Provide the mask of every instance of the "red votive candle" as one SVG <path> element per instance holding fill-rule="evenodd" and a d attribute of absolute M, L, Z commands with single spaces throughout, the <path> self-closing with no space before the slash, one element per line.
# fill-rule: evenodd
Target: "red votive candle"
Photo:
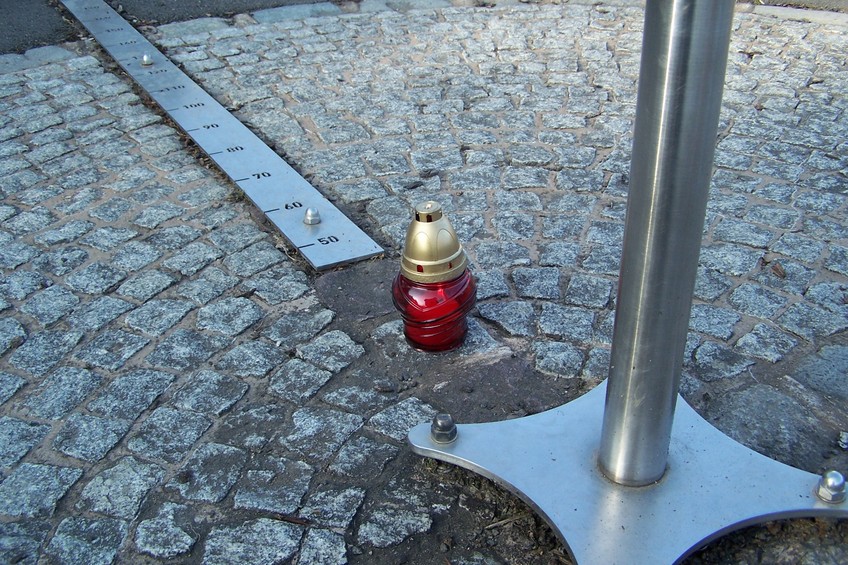
<path fill-rule="evenodd" d="M 410 344 L 417 349 L 428 351 L 444 351 L 453 349 L 461 345 L 467 332 L 467 314 L 474 307 L 476 300 L 476 282 L 467 267 L 467 259 L 453 229 L 438 203 L 430 201 L 416 206 L 413 220 L 408 231 L 401 264 L 401 270 L 392 284 L 392 296 L 395 307 L 400 311 L 404 324 L 404 333 Z"/>

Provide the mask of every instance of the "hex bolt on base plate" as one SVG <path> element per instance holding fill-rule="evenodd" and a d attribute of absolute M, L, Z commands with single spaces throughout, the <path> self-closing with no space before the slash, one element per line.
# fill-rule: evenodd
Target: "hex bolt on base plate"
<path fill-rule="evenodd" d="M 431 424 L 421 424 L 410 431 L 408 439 L 415 453 L 459 465 L 493 480 L 520 497 L 546 519 L 576 562 L 582 565 L 676 563 L 711 541 L 736 529 L 778 519 L 808 517 L 848 518 L 848 503 L 834 504 L 820 500 L 816 492 L 821 477 L 774 461 L 730 439 L 698 415 L 682 398 L 678 398 L 666 473 L 658 483 L 644 487 L 626 487 L 610 481 L 600 472 L 597 463 L 606 388 L 606 381 L 579 399 L 554 409 L 524 418 L 493 423 L 457 425 L 457 439 L 451 443 L 438 443 L 431 437 Z"/>

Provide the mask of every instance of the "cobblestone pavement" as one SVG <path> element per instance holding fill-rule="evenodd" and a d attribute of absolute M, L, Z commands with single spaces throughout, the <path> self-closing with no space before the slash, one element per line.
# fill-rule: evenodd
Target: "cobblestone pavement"
<path fill-rule="evenodd" d="M 597 385 L 607 370 L 625 206 L 643 11 L 633 3 L 499 3 L 479 8 L 435 0 L 425 3 L 364 0 L 358 4 L 319 4 L 166 25 L 143 31 L 387 248 L 387 257 L 318 276 L 307 267 L 89 40 L 0 57 L 0 404 L 0 556 L 8 563 L 520 563 L 567 563 L 566 553 L 538 518 L 513 497 L 472 474 L 416 457 L 404 445 L 408 428 L 448 409 L 461 421 L 498 420 L 553 407 Z M 816 473 L 832 467 L 848 473 L 848 453 L 839 433 L 848 430 L 848 219 L 848 82 L 846 25 L 838 16 L 779 11 L 778 16 L 746 7 L 735 18 L 718 146 L 681 391 L 690 403 L 729 435 L 778 460 Z M 466 345 L 456 352 L 432 357 L 408 348 L 387 294 L 413 204 L 432 197 L 446 206 L 479 278 L 479 302 Z M 848 528 L 844 522 L 798 520 L 744 530 L 691 557 L 690 563 L 848 563 Z"/>

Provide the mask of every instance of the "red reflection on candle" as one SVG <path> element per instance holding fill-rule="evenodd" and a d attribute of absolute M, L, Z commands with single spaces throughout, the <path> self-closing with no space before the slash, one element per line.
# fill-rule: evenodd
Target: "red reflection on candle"
<path fill-rule="evenodd" d="M 426 351 L 447 351 L 460 346 L 467 332 L 467 314 L 474 307 L 476 300 L 476 282 L 467 268 L 459 277 L 448 281 L 433 283 L 422 283 L 409 280 L 401 274 L 397 275 L 392 286 L 392 294 L 395 307 L 400 311 L 404 324 L 404 332 L 407 339 L 414 348 Z"/>

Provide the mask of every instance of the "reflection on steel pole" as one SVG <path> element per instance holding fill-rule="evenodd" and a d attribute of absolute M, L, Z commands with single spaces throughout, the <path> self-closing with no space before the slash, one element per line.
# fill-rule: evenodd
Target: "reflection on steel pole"
<path fill-rule="evenodd" d="M 626 486 L 642 486 L 658 481 L 665 472 L 675 406 L 678 391 L 712 169 L 734 5 L 734 0 L 647 0 L 627 212 L 610 367 L 599 458 L 600 467 L 610 480 Z"/>

